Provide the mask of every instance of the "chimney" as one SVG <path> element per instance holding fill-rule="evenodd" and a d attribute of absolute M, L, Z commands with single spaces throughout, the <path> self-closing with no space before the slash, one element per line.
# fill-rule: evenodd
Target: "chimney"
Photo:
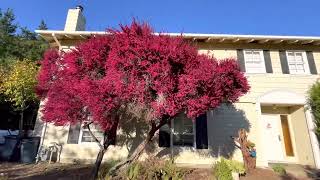
<path fill-rule="evenodd" d="M 83 13 L 83 7 L 79 5 L 75 8 L 71 9 L 68 10 L 67 18 L 66 21 L 64 31 L 84 31 L 85 29 L 86 22 L 85 17 L 84 18 L 82 11 Z"/>

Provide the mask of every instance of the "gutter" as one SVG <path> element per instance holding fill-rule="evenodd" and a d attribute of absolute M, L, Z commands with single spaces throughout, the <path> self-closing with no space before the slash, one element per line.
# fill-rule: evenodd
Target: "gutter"
<path fill-rule="evenodd" d="M 186 38 L 199 38 L 203 39 L 208 38 L 216 38 L 221 39 L 219 38 L 235 39 L 239 38 L 240 39 L 266 39 L 275 40 L 279 39 L 288 40 L 320 40 L 320 36 L 290 36 L 270 35 L 248 35 L 228 34 L 211 34 L 191 33 L 154 33 L 155 35 L 164 34 L 162 35 L 177 36 L 181 36 L 181 35 Z M 45 34 L 66 35 L 102 35 L 109 34 L 108 32 L 102 31 L 69 31 L 49 30 L 35 30 L 36 33 L 41 34 Z"/>

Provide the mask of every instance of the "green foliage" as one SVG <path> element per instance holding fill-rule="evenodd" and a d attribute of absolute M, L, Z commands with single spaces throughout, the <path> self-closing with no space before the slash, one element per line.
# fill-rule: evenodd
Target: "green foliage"
<path fill-rule="evenodd" d="M 0 34 L 3 35 L 13 35 L 15 33 L 18 26 L 14 23 L 15 17 L 15 16 L 12 9 L 8 9 L 4 12 L 1 11 L 1 8 L 0 10 Z"/>
<path fill-rule="evenodd" d="M 109 170 L 119 162 L 119 160 L 110 160 L 102 164 L 101 165 L 100 169 L 98 173 L 98 179 L 101 180 L 108 180 L 112 177 L 108 176 L 108 174 Z"/>
<path fill-rule="evenodd" d="M 161 179 L 166 180 L 182 180 L 185 173 L 182 169 L 178 168 L 174 163 L 173 160 L 167 160 L 166 162 L 165 160 L 164 166 L 161 168 L 157 170 L 159 171 L 155 174 L 158 174 Z"/>
<path fill-rule="evenodd" d="M 245 174 L 245 168 L 243 163 L 238 161 L 225 159 L 225 161 L 229 167 L 232 171 L 233 172 L 235 172 L 241 174 Z"/>
<path fill-rule="evenodd" d="M 34 91 L 37 83 L 36 76 L 38 72 L 38 68 L 36 64 L 34 62 L 27 60 L 23 61 L 17 61 L 10 66 L 10 71 L 2 77 L 2 82 L 0 86 L 0 90 L 1 94 L 3 94 L 6 100 L 7 101 L 11 102 L 15 106 L 17 110 L 22 110 L 26 109 L 27 103 L 31 102 L 35 102 L 37 99 Z"/>
<path fill-rule="evenodd" d="M 308 103 L 311 109 L 312 113 L 314 117 L 314 122 L 316 127 L 315 128 L 315 132 L 318 137 L 319 140 L 320 138 L 320 82 L 316 82 L 311 88 L 308 93 L 309 95 L 308 99 Z"/>
<path fill-rule="evenodd" d="M 38 27 L 39 30 L 47 30 L 48 28 L 45 22 L 43 21 L 45 20 L 41 20 L 40 25 Z"/>
<path fill-rule="evenodd" d="M 140 163 L 135 163 L 131 164 L 129 168 L 127 170 L 127 176 L 128 180 L 137 180 L 140 172 L 141 167 Z"/>
<path fill-rule="evenodd" d="M 0 180 L 9 180 L 9 177 L 8 176 L 4 176 L 0 175 Z"/>
<path fill-rule="evenodd" d="M 222 158 L 221 160 L 217 162 L 214 166 L 214 173 L 215 177 L 219 180 L 233 180 L 232 175 L 232 170 L 228 164 L 226 160 L 227 159 Z"/>
<path fill-rule="evenodd" d="M 2 13 L 0 8 L 0 64 L 5 64 L 5 65 L 11 62 L 7 62 L 13 59 L 18 60 L 28 59 L 32 61 L 36 61 L 41 59 L 43 52 L 48 48 L 48 44 L 42 38 L 38 38 L 36 34 L 24 27 L 20 27 L 15 21 L 15 16 L 12 10 L 8 9 Z M 18 28 L 20 28 L 20 34 L 16 33 Z M 43 24 L 40 26 L 44 26 Z"/>
<path fill-rule="evenodd" d="M 286 171 L 283 165 L 279 164 L 276 164 L 272 166 L 273 171 L 279 175 L 282 175 L 280 176 L 286 175 Z"/>
<path fill-rule="evenodd" d="M 157 158 L 151 158 L 141 162 L 137 162 L 132 164 L 125 172 L 121 174 L 122 179 L 134 180 L 141 179 L 163 180 L 182 180 L 186 173 L 187 172 L 183 170 L 175 165 L 172 160 L 170 160 L 164 161 Z"/>

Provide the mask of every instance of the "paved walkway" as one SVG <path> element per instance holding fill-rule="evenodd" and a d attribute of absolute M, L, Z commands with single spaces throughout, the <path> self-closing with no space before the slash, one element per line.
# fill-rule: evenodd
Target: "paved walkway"
<path fill-rule="evenodd" d="M 320 180 L 320 170 L 315 169 L 307 166 L 305 166 L 294 164 L 280 164 L 283 165 L 286 170 L 287 173 L 290 174 L 299 179 L 318 179 Z M 271 163 L 270 166 L 271 167 L 272 167 Z"/>

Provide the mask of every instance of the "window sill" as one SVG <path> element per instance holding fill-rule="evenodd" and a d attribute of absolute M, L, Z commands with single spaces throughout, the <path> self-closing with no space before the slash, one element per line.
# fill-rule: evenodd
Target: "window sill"
<path fill-rule="evenodd" d="M 288 74 L 272 73 L 245 73 L 245 75 L 244 73 L 245 77 L 256 76 L 283 76 L 287 77 L 294 76 L 306 77 L 319 76 L 319 74 Z"/>

